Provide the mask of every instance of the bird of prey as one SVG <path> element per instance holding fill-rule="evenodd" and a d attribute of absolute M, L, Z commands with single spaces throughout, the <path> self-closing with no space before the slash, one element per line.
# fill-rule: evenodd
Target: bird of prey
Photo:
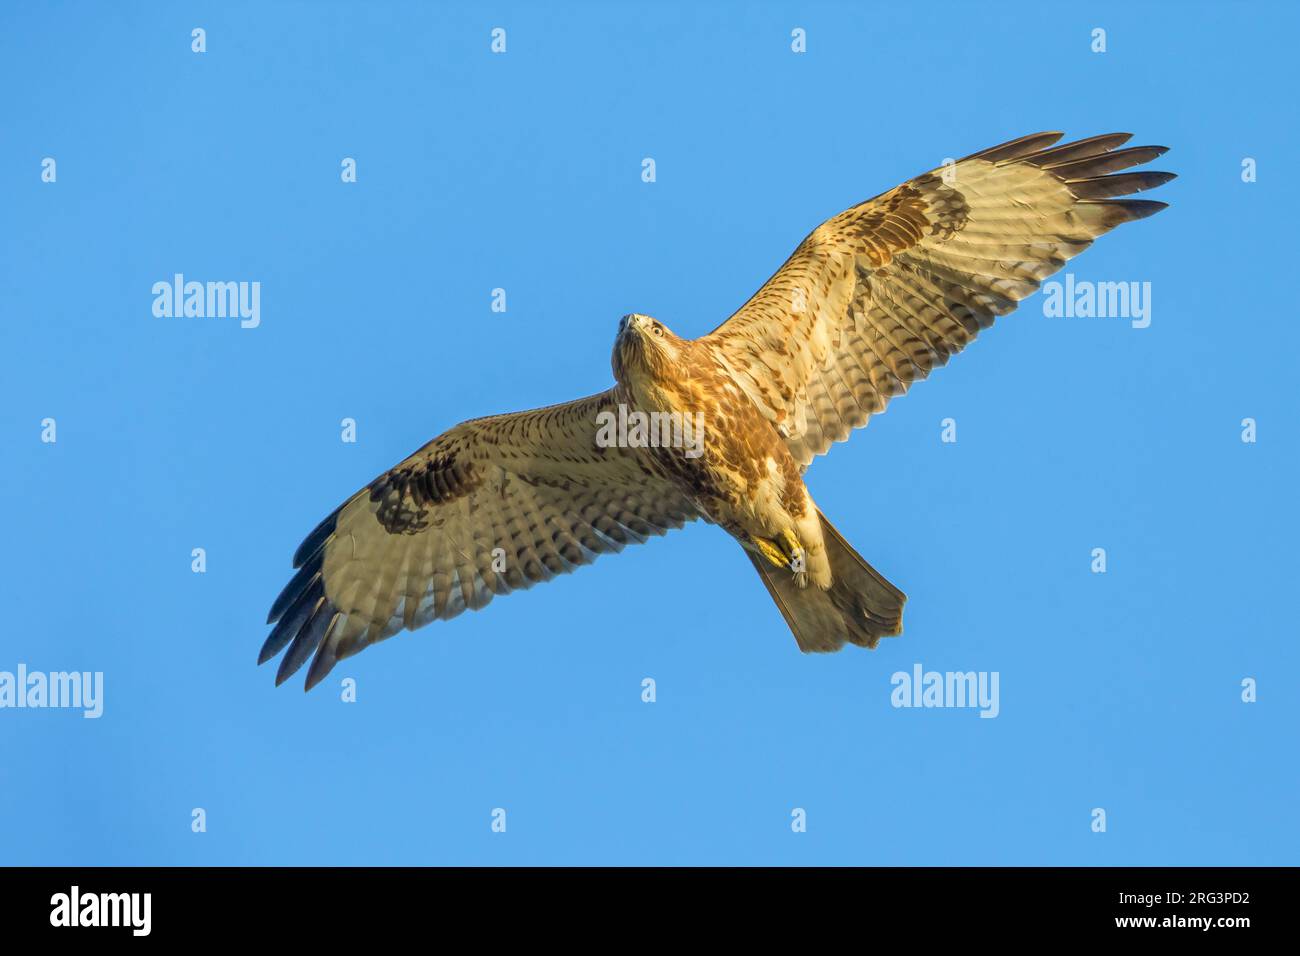
<path fill-rule="evenodd" d="M 775 274 L 731 317 L 701 339 L 682 339 L 653 317 L 630 313 L 620 323 L 611 358 L 615 384 L 604 392 L 564 404 L 466 421 L 442 434 L 350 497 L 312 531 L 294 555 L 295 575 L 274 603 L 259 664 L 288 648 L 277 670 L 277 686 L 310 660 L 305 689 L 320 683 L 338 661 L 396 633 L 460 614 L 698 518 L 717 525 L 738 541 L 804 651 L 835 651 L 847 643 L 874 648 L 881 637 L 900 634 L 905 595 L 858 555 L 821 513 L 802 480 L 809 463 L 966 345 L 1103 233 L 1166 208 L 1164 203 L 1123 197 L 1166 183 L 1173 173 L 1129 170 L 1165 153 L 1164 146 L 1123 147 L 1131 134 L 1113 133 L 1055 146 L 1062 133 L 1044 131 L 995 146 L 910 180 L 827 220 L 810 233 Z"/>

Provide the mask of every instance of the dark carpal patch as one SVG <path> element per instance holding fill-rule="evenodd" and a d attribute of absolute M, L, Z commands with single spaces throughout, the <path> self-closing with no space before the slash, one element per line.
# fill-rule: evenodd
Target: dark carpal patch
<path fill-rule="evenodd" d="M 445 451 L 425 459 L 401 466 L 383 475 L 369 486 L 369 500 L 379 504 L 375 517 L 389 534 L 416 534 L 428 528 L 428 512 L 434 505 L 445 505 L 468 495 L 482 483 L 481 473 L 467 461 L 459 459 L 454 451 Z"/>

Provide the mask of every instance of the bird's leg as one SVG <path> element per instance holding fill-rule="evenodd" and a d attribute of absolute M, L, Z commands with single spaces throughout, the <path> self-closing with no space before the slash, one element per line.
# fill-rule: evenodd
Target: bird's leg
<path fill-rule="evenodd" d="M 752 536 L 751 540 L 763 556 L 778 568 L 788 568 L 798 573 L 803 572 L 804 551 L 796 535 L 788 529 L 782 529 L 775 539 Z"/>
<path fill-rule="evenodd" d="M 791 561 L 797 556 L 802 554 L 802 547 L 796 535 L 790 529 L 783 529 L 780 534 L 781 543 L 785 546 L 782 549 Z"/>
<path fill-rule="evenodd" d="M 767 538 L 752 536 L 750 540 L 758 550 L 770 563 L 779 568 L 789 567 L 790 560 L 782 551 L 775 542 Z"/>
<path fill-rule="evenodd" d="M 796 585 L 801 588 L 806 587 L 808 582 L 807 561 L 805 552 L 797 536 L 787 528 L 781 532 L 781 541 L 784 546 L 783 550 L 788 549 L 789 567 L 794 575 Z"/>

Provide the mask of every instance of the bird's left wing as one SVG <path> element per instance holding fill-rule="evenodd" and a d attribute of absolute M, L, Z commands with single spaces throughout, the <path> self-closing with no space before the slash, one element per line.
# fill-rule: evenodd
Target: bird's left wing
<path fill-rule="evenodd" d="M 997 146 L 913 179 L 824 222 L 805 239 L 787 261 L 741 309 L 702 341 L 710 343 L 740 386 L 781 433 L 795 459 L 804 466 L 885 407 L 887 401 L 955 354 L 1097 237 L 1124 222 L 1142 218 L 1165 207 L 1164 203 L 1118 198 L 1162 184 L 1174 176 L 1163 172 L 1119 172 L 1160 156 L 1164 147 L 1119 148 L 1130 134 L 1109 134 L 1051 148 L 1061 133 L 1039 133 Z"/>
<path fill-rule="evenodd" d="M 293 557 L 297 573 L 275 602 L 267 622 L 277 624 L 262 648 L 259 664 L 288 648 L 276 676 L 279 685 L 312 658 L 305 686 L 310 690 L 340 660 L 400 631 L 483 607 L 496 595 L 531 586 L 689 521 L 697 515 L 694 507 L 674 486 L 650 473 L 632 451 L 597 444 L 599 414 L 616 409 L 617 393 L 613 391 L 546 408 L 468 421 L 448 431 L 352 496 L 309 535 Z"/>

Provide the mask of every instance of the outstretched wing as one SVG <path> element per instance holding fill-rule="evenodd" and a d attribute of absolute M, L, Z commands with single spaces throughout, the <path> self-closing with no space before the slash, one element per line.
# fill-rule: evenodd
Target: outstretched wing
<path fill-rule="evenodd" d="M 1037 289 L 1041 281 L 1111 228 L 1165 209 L 1165 203 L 1116 198 L 1157 186 L 1174 177 L 1164 172 L 1119 172 L 1161 156 L 1165 147 L 1120 148 L 1132 134 L 1107 134 L 1050 149 L 1061 133 L 1039 133 L 997 146 L 916 178 L 827 220 L 808 236 L 776 274 L 730 319 L 704 339 L 714 345 L 737 381 L 784 436 L 794 457 L 804 466 L 885 407 L 887 401 L 966 346 L 983 329 Z"/>
<path fill-rule="evenodd" d="M 288 647 L 276 676 L 278 686 L 314 655 L 305 684 L 309 690 L 340 660 L 400 631 L 483 607 L 496 595 L 531 586 L 691 520 L 697 511 L 673 486 L 649 473 L 631 451 L 596 445 L 598 413 L 616 407 L 615 390 L 565 404 L 465 422 L 448 431 L 352 496 L 309 535 L 293 557 L 297 573 L 275 602 L 267 622 L 277 624 L 262 648 L 259 664 Z"/>

